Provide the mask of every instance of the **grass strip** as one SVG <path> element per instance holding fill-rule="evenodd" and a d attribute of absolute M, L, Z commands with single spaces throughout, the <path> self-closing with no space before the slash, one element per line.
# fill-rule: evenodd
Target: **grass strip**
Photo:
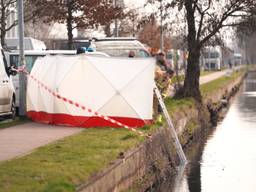
<path fill-rule="evenodd" d="M 217 90 L 223 89 L 224 88 L 233 81 L 244 74 L 245 72 L 243 69 L 242 71 L 234 72 L 229 76 L 224 76 L 217 79 L 213 81 L 207 83 L 200 86 L 200 90 L 203 97 L 207 97 L 207 95 L 211 95 L 212 94 Z"/>
<path fill-rule="evenodd" d="M 22 118 L 18 117 L 13 120 L 9 119 L 11 120 L 5 120 L 0 122 L 0 129 L 6 128 L 18 125 L 24 124 L 30 121 L 30 120 L 26 118 Z"/>

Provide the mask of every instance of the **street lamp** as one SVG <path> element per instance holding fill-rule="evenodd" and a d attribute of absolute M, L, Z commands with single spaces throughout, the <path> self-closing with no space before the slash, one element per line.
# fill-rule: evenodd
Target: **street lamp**
<path fill-rule="evenodd" d="M 19 62 L 20 66 L 24 66 L 25 65 L 24 46 L 24 13 L 23 4 L 23 0 L 19 0 L 17 1 L 18 5 L 18 33 L 19 39 Z M 20 75 L 19 73 L 19 115 L 21 116 L 25 116 L 26 114 L 26 78 L 25 74 L 21 73 Z"/>

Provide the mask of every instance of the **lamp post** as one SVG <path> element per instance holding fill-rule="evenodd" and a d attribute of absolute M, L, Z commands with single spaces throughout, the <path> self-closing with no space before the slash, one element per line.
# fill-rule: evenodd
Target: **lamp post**
<path fill-rule="evenodd" d="M 19 0 L 17 1 L 18 5 L 18 23 L 19 49 L 19 66 L 23 66 L 25 65 L 24 46 L 24 13 L 23 4 L 23 0 Z M 19 115 L 21 116 L 25 116 L 26 114 L 26 78 L 25 74 L 21 73 L 20 75 L 19 73 Z"/>

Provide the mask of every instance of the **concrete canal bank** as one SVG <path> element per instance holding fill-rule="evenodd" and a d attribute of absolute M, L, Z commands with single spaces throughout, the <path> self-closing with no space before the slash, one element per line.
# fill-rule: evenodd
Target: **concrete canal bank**
<path fill-rule="evenodd" d="M 125 153 L 121 153 L 118 159 L 104 170 L 94 175 L 85 183 L 77 187 L 78 191 L 88 192 L 107 191 L 125 191 L 129 189 L 129 191 L 145 191 L 151 186 L 160 181 L 167 176 L 175 173 L 175 168 L 178 164 L 178 159 L 171 141 L 172 141 L 169 129 L 164 126 L 152 135 L 152 140 L 147 140 L 137 148 Z M 234 78 L 221 86 L 212 87 L 211 85 L 205 85 L 212 88 L 213 90 L 204 92 L 204 87 L 202 87 L 202 91 L 204 100 L 203 105 L 198 105 L 193 101 L 185 104 L 181 104 L 177 109 L 173 110 L 170 114 L 173 120 L 177 132 L 183 148 L 188 149 L 191 143 L 201 136 L 205 131 L 215 125 L 218 118 L 219 111 L 229 103 L 230 99 L 234 96 L 241 84 L 246 73 L 241 73 Z M 167 99 L 166 102 L 172 102 L 172 100 Z M 214 85 L 214 81 L 210 82 Z"/>

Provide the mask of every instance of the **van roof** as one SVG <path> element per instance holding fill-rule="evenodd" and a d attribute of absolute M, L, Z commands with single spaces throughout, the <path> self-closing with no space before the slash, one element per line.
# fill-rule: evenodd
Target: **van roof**
<path fill-rule="evenodd" d="M 24 37 L 24 49 L 27 50 L 45 50 L 46 48 L 46 46 L 44 42 L 40 40 L 29 37 Z M 9 48 L 15 50 L 19 49 L 19 39 L 17 38 L 6 38 L 5 43 L 6 41 L 7 48 Z"/>
<path fill-rule="evenodd" d="M 76 50 L 25 50 L 24 53 L 26 55 L 76 55 Z M 100 52 L 96 51 L 97 52 L 85 52 L 89 55 L 98 55 L 108 57 L 110 56 L 105 53 Z M 19 51 L 17 50 L 13 50 L 15 51 L 11 51 L 7 54 L 12 55 L 19 55 Z"/>

